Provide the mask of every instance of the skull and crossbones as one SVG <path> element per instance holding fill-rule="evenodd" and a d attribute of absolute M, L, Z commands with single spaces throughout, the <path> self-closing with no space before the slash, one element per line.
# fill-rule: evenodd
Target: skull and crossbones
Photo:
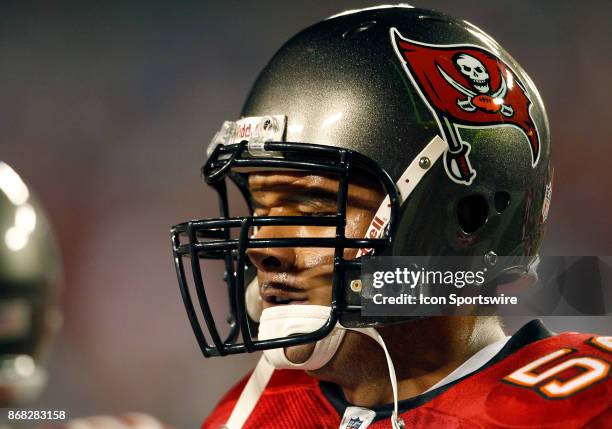
<path fill-rule="evenodd" d="M 474 57 L 464 53 L 458 55 L 455 61 L 458 68 L 461 73 L 466 76 L 471 83 L 473 88 L 479 92 L 485 94 L 489 93 L 490 87 L 489 85 L 490 77 L 483 63 Z"/>
<path fill-rule="evenodd" d="M 483 63 L 472 55 L 462 52 L 454 57 L 455 66 L 461 74 L 462 73 L 470 84 L 471 88 L 467 88 L 455 80 L 450 76 L 438 65 L 438 69 L 446 81 L 457 90 L 468 97 L 465 99 L 457 99 L 457 105 L 466 112 L 472 112 L 479 108 L 491 113 L 495 112 L 499 112 L 508 118 L 514 114 L 513 108 L 509 105 L 504 103 L 504 98 L 507 92 L 507 88 L 504 76 L 500 74 L 501 79 L 500 88 L 492 94 L 490 74 Z"/>

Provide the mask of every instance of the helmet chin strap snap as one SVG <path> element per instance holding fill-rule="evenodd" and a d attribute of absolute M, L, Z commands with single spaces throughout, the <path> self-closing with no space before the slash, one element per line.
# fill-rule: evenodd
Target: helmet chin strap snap
<path fill-rule="evenodd" d="M 393 394 L 394 408 L 391 419 L 393 429 L 404 429 L 404 422 L 398 415 L 398 398 L 397 379 L 393 363 L 382 337 L 375 328 L 345 328 L 338 323 L 328 336 L 316 342 L 315 347 L 311 355 L 304 363 L 293 363 L 286 356 L 283 348 L 265 350 L 264 354 L 257 365 L 239 398 L 224 429 L 236 429 L 241 428 L 260 397 L 273 373 L 273 369 L 291 369 L 314 370 L 321 368 L 330 361 L 337 351 L 347 330 L 358 332 L 368 336 L 378 343 L 384 352 L 388 367 L 390 380 Z M 308 305 L 284 305 L 264 309 L 261 315 L 258 340 L 285 337 L 296 334 L 313 332 L 322 327 L 329 318 L 332 309 L 328 306 Z"/>

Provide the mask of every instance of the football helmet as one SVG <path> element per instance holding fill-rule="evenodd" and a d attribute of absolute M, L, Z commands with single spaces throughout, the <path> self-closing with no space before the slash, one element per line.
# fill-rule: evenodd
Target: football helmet
<path fill-rule="evenodd" d="M 203 180 L 218 192 L 221 217 L 180 223 L 171 230 L 173 255 L 182 298 L 199 345 L 206 357 L 283 347 L 317 341 L 327 336 L 338 323 L 347 328 L 362 328 L 397 322 L 398 318 L 371 320 L 362 315 L 359 289 L 351 286 L 366 255 L 444 255 L 471 256 L 492 262 L 497 255 L 514 257 L 511 264 L 497 269 L 496 276 L 524 273 L 537 257 L 547 217 L 551 182 L 549 127 L 544 105 L 530 77 L 494 39 L 470 23 L 430 10 L 397 6 L 353 11 L 336 15 L 301 31 L 280 48 L 258 76 L 243 107 L 240 120 L 225 122 L 210 144 L 202 171 Z M 334 248 L 335 254 L 331 309 L 327 321 L 314 331 L 280 338 L 257 338 L 257 317 L 252 310 L 254 268 L 245 253 L 249 248 L 300 247 Z M 339 185 L 336 216 L 231 216 L 227 183 L 234 182 L 251 208 L 247 174 L 252 171 L 289 169 L 336 175 Z M 345 232 L 348 177 L 358 172 L 380 182 L 386 195 L 364 238 L 347 238 Z M 230 304 L 227 319 L 221 322 L 211 311 L 210 284 L 204 284 L 200 260 L 217 259 L 225 264 L 225 281 Z M 253 238 L 253 229 L 274 225 L 303 225 L 335 227 L 334 238 Z M 359 249 L 357 259 L 344 259 L 344 249 Z M 220 334 L 219 323 L 227 323 L 227 335 Z"/>
<path fill-rule="evenodd" d="M 19 176 L 8 164 L 0 162 L 0 404 L 5 407 L 27 403 L 35 398 L 46 384 L 47 377 L 42 362 L 54 333 L 60 328 L 61 320 L 58 303 L 58 291 L 62 281 L 62 269 L 58 250 L 47 217 L 39 202 Z"/>

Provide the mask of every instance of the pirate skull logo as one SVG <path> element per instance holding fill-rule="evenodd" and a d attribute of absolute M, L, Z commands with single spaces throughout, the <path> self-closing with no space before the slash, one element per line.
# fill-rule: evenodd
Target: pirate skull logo
<path fill-rule="evenodd" d="M 455 58 L 455 62 L 458 69 L 471 83 L 472 87 L 482 94 L 487 94 L 490 90 L 490 77 L 483 63 L 474 57 L 465 53 L 461 53 Z"/>
<path fill-rule="evenodd" d="M 467 97 L 466 98 L 457 100 L 457 105 L 463 110 L 467 112 L 473 112 L 477 110 L 482 110 L 491 113 L 500 113 L 506 117 L 511 117 L 514 113 L 514 109 L 510 105 L 505 103 L 504 98 L 507 91 L 506 80 L 500 71 L 500 85 L 498 89 L 494 91 L 491 87 L 491 81 L 489 72 L 483 63 L 475 57 L 464 52 L 460 52 L 453 57 L 456 68 L 459 72 L 464 75 L 470 84 L 471 88 L 466 87 L 454 79 L 438 65 L 437 67 L 440 73 L 443 77 L 450 85 Z"/>

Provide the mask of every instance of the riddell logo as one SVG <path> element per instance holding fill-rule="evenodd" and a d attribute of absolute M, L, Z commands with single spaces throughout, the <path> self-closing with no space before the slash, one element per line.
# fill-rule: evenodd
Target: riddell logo
<path fill-rule="evenodd" d="M 250 123 L 248 124 L 244 124 L 240 125 L 235 129 L 234 138 L 246 139 L 250 138 L 251 134 L 251 125 Z"/>
<path fill-rule="evenodd" d="M 374 239 L 379 237 L 384 229 L 387 222 L 377 216 L 375 216 L 366 235 L 366 238 Z M 365 255 L 371 253 L 372 249 L 361 248 L 359 251 L 359 255 Z"/>

